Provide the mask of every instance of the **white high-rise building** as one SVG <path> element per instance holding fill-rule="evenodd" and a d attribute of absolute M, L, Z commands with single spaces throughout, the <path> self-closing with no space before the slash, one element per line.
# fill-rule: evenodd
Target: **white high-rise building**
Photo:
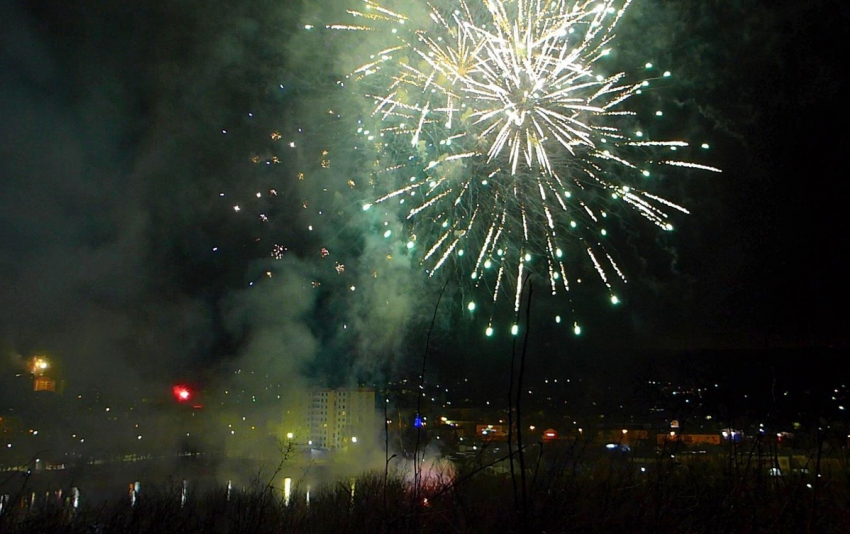
<path fill-rule="evenodd" d="M 305 426 L 309 434 L 308 444 L 316 448 L 339 449 L 344 448 L 364 437 L 370 437 L 378 432 L 375 402 L 375 390 L 371 388 L 345 388 L 343 389 L 315 389 L 309 391 Z"/>

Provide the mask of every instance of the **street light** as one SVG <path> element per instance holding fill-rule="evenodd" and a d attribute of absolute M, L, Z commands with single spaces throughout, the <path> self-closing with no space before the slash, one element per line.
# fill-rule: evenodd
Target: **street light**
<path fill-rule="evenodd" d="M 34 356 L 31 360 L 31 373 L 37 376 L 42 376 L 49 369 L 50 365 L 49 359 L 45 356 Z"/>

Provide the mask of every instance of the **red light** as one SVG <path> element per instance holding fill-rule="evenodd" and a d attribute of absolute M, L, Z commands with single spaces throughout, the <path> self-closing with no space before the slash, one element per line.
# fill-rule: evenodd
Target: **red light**
<path fill-rule="evenodd" d="M 173 392 L 177 400 L 181 402 L 187 401 L 191 398 L 192 394 L 190 390 L 186 386 L 178 385 L 173 386 Z"/>

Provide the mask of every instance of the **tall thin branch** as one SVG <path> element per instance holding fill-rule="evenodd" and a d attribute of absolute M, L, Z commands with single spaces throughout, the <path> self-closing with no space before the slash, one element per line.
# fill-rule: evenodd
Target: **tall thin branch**
<path fill-rule="evenodd" d="M 523 347 L 521 355 L 516 397 L 517 445 L 519 456 L 522 495 L 521 508 L 521 523 L 524 528 L 527 510 L 527 494 L 526 471 L 524 456 L 524 449 L 522 439 L 521 399 L 528 343 L 530 327 L 530 316 L 531 302 L 533 290 L 533 284 L 529 282 L 526 306 L 526 320 Z"/>
<path fill-rule="evenodd" d="M 413 490 L 414 504 L 418 502 L 419 491 L 421 475 L 421 468 L 419 454 L 419 450 L 421 435 L 422 420 L 421 411 L 421 406 L 424 389 L 426 365 L 431 335 L 434 328 L 441 300 L 448 283 L 447 279 L 440 292 L 435 306 L 430 326 L 426 338 L 426 342 L 422 360 L 422 367 L 420 377 L 419 389 L 417 393 L 417 402 L 416 417 L 420 419 L 420 423 L 416 428 L 416 438 L 414 450 L 414 488 Z"/>

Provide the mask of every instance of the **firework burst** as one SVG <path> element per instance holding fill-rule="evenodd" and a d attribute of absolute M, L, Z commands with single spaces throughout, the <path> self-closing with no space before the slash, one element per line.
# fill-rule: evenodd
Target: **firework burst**
<path fill-rule="evenodd" d="M 627 82 L 625 73 L 605 74 L 601 62 L 610 52 L 615 29 L 631 0 L 462 0 L 427 4 L 427 13 L 404 14 L 366 0 L 364 9 L 348 11 L 359 24 L 327 26 L 335 30 L 379 32 L 384 46 L 349 76 L 371 101 L 376 134 L 363 127 L 359 132 L 378 144 L 378 161 L 373 182 L 380 192 L 372 204 L 399 203 L 410 224 L 407 248 L 419 250 L 421 262 L 431 276 L 450 265 L 490 291 L 494 305 L 505 291 L 513 294 L 513 305 L 518 309 L 523 277 L 533 272 L 544 277 L 553 294 L 570 290 L 579 257 L 592 265 L 616 305 L 614 282 L 626 283 L 625 275 L 603 243 L 606 235 L 605 219 L 625 205 L 665 231 L 671 230 L 670 209 L 686 213 L 687 209 L 642 189 L 658 165 L 682 166 L 720 172 L 715 168 L 690 162 L 647 157 L 650 152 L 672 151 L 688 145 L 679 140 L 654 140 L 637 129 L 626 101 L 649 85 L 650 80 Z"/>

